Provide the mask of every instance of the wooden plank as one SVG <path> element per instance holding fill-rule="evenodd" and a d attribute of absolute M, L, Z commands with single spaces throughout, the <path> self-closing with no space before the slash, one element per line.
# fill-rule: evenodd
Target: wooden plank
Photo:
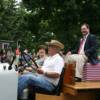
<path fill-rule="evenodd" d="M 65 84 L 66 87 L 72 88 L 77 90 L 81 90 L 94 89 L 100 89 L 100 82 L 94 82 L 89 81 L 85 82 L 76 82 L 75 85 Z"/>
<path fill-rule="evenodd" d="M 37 92 L 36 96 L 36 100 L 95 100 L 96 98 L 96 97 L 100 91 L 100 82 L 78 82 L 74 85 L 70 85 L 66 84 L 63 86 L 63 94 L 62 92 L 60 96 L 50 95 L 38 94 Z"/>
<path fill-rule="evenodd" d="M 65 64 L 65 70 L 64 75 L 63 84 L 70 84 L 74 85 L 75 83 L 74 79 L 75 73 L 75 65 L 77 64 L 73 63 L 71 64 Z"/>
<path fill-rule="evenodd" d="M 65 85 L 63 88 L 63 93 L 67 93 L 73 95 L 77 95 L 77 90 L 76 90 L 72 88 L 67 88 Z"/>
<path fill-rule="evenodd" d="M 36 100 L 66 100 L 66 96 L 65 98 L 64 94 L 59 95 L 61 96 L 49 95 L 41 94 L 37 93 L 36 96 Z"/>
<path fill-rule="evenodd" d="M 100 82 L 76 82 L 76 84 L 75 85 L 65 84 L 63 87 L 63 93 L 67 93 L 73 95 L 78 95 L 80 93 L 89 93 L 87 92 L 94 93 L 100 91 Z"/>
<path fill-rule="evenodd" d="M 69 94 L 65 94 L 63 92 L 60 96 L 56 96 L 52 95 L 51 97 L 51 95 L 37 94 L 36 95 L 36 100 L 95 100 L 96 96 L 96 93 L 79 93 L 79 94 L 75 96 Z"/>

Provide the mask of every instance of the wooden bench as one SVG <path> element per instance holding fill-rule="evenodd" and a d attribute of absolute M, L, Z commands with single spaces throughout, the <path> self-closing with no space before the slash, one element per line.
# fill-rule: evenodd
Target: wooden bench
<path fill-rule="evenodd" d="M 88 92 L 95 92 L 96 94 L 96 91 L 100 91 L 100 82 L 92 82 L 86 81 L 88 82 L 76 82 L 75 85 L 65 84 L 63 88 L 63 93 L 67 93 L 75 96 L 76 94 L 77 96 L 79 92 L 83 93 L 83 92 L 87 93 Z"/>
<path fill-rule="evenodd" d="M 65 65 L 65 72 L 64 76 L 62 92 L 60 96 L 50 95 L 41 94 L 37 93 L 36 96 L 36 100 L 95 100 L 96 96 L 99 95 L 100 91 L 100 82 L 92 82 L 88 81 L 84 82 L 74 82 L 73 78 L 75 74 L 75 64 L 68 64 L 70 65 Z"/>
<path fill-rule="evenodd" d="M 63 87 L 63 91 L 60 96 L 56 96 L 52 95 L 53 96 L 41 94 L 39 94 L 37 92 L 36 96 L 36 100 L 95 100 L 96 96 L 99 95 L 100 91 L 100 82 L 76 82 L 75 85 L 65 84 Z"/>
<path fill-rule="evenodd" d="M 75 63 L 71 64 L 65 64 L 65 68 L 63 82 L 61 95 L 59 96 L 54 95 L 52 94 L 53 95 L 44 94 L 36 93 L 36 100 L 43 100 L 41 99 L 45 100 L 49 99 L 47 100 L 56 100 L 54 99 L 61 100 L 81 100 L 79 99 L 84 100 L 95 100 L 95 99 L 98 94 L 99 92 L 100 94 L 100 82 L 96 82 L 92 81 L 94 82 L 89 81 L 81 82 L 76 82 L 74 81 L 75 71 Z"/>

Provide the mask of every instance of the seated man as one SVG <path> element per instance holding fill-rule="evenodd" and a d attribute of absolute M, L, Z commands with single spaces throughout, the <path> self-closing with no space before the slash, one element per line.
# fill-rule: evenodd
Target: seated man
<path fill-rule="evenodd" d="M 75 81 L 81 81 L 83 69 L 83 67 L 86 62 L 87 61 L 88 61 L 93 64 L 97 64 L 98 60 L 97 62 L 97 50 L 98 46 L 97 41 L 95 35 L 90 34 L 90 32 L 89 25 L 87 24 L 83 24 L 81 27 L 81 31 L 83 36 L 84 37 L 80 39 L 80 43 L 78 44 L 80 44 L 76 50 L 74 51 L 70 51 L 66 54 L 65 61 L 67 63 L 76 62 L 76 67 L 75 72 L 76 70 L 75 77 Z"/>
<path fill-rule="evenodd" d="M 49 57 L 46 59 L 45 60 L 43 66 L 41 68 L 37 68 L 37 73 L 33 74 L 31 72 L 23 75 L 19 76 L 18 89 L 18 96 L 21 97 L 24 89 L 28 87 L 29 85 L 32 86 L 33 86 L 33 90 L 36 88 L 34 87 L 42 88 L 44 90 L 51 91 L 55 89 L 55 86 L 57 86 L 60 76 L 60 75 L 62 71 L 63 66 L 64 68 L 64 61 L 63 59 L 59 54 L 60 49 L 63 49 L 64 47 L 64 45 L 58 41 L 54 40 L 50 41 L 52 42 L 48 42 L 48 51 Z"/>

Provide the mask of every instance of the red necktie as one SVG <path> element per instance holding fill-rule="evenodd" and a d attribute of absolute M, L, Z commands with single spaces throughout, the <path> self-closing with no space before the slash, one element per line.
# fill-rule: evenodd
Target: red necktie
<path fill-rule="evenodd" d="M 78 50 L 78 54 L 79 54 L 81 49 L 82 49 L 82 44 L 83 46 L 84 39 L 80 39 L 80 45 Z"/>

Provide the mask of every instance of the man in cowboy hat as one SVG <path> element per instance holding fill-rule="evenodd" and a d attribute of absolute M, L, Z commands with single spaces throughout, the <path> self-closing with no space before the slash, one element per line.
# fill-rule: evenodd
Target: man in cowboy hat
<path fill-rule="evenodd" d="M 23 75 L 19 77 L 18 90 L 18 96 L 21 97 L 24 89 L 28 87 L 29 85 L 33 86 L 33 91 L 35 87 L 37 87 L 41 89 L 42 88 L 44 90 L 51 91 L 56 88 L 54 87 L 58 85 L 58 80 L 59 82 L 60 75 L 62 71 L 62 69 L 64 66 L 64 62 L 63 58 L 59 55 L 59 51 L 64 48 L 64 45 L 60 42 L 56 40 L 51 40 L 51 42 L 47 42 L 46 44 L 48 45 L 48 53 L 49 57 L 45 60 L 42 67 L 37 69 L 37 73 L 36 74 L 28 73 Z"/>

